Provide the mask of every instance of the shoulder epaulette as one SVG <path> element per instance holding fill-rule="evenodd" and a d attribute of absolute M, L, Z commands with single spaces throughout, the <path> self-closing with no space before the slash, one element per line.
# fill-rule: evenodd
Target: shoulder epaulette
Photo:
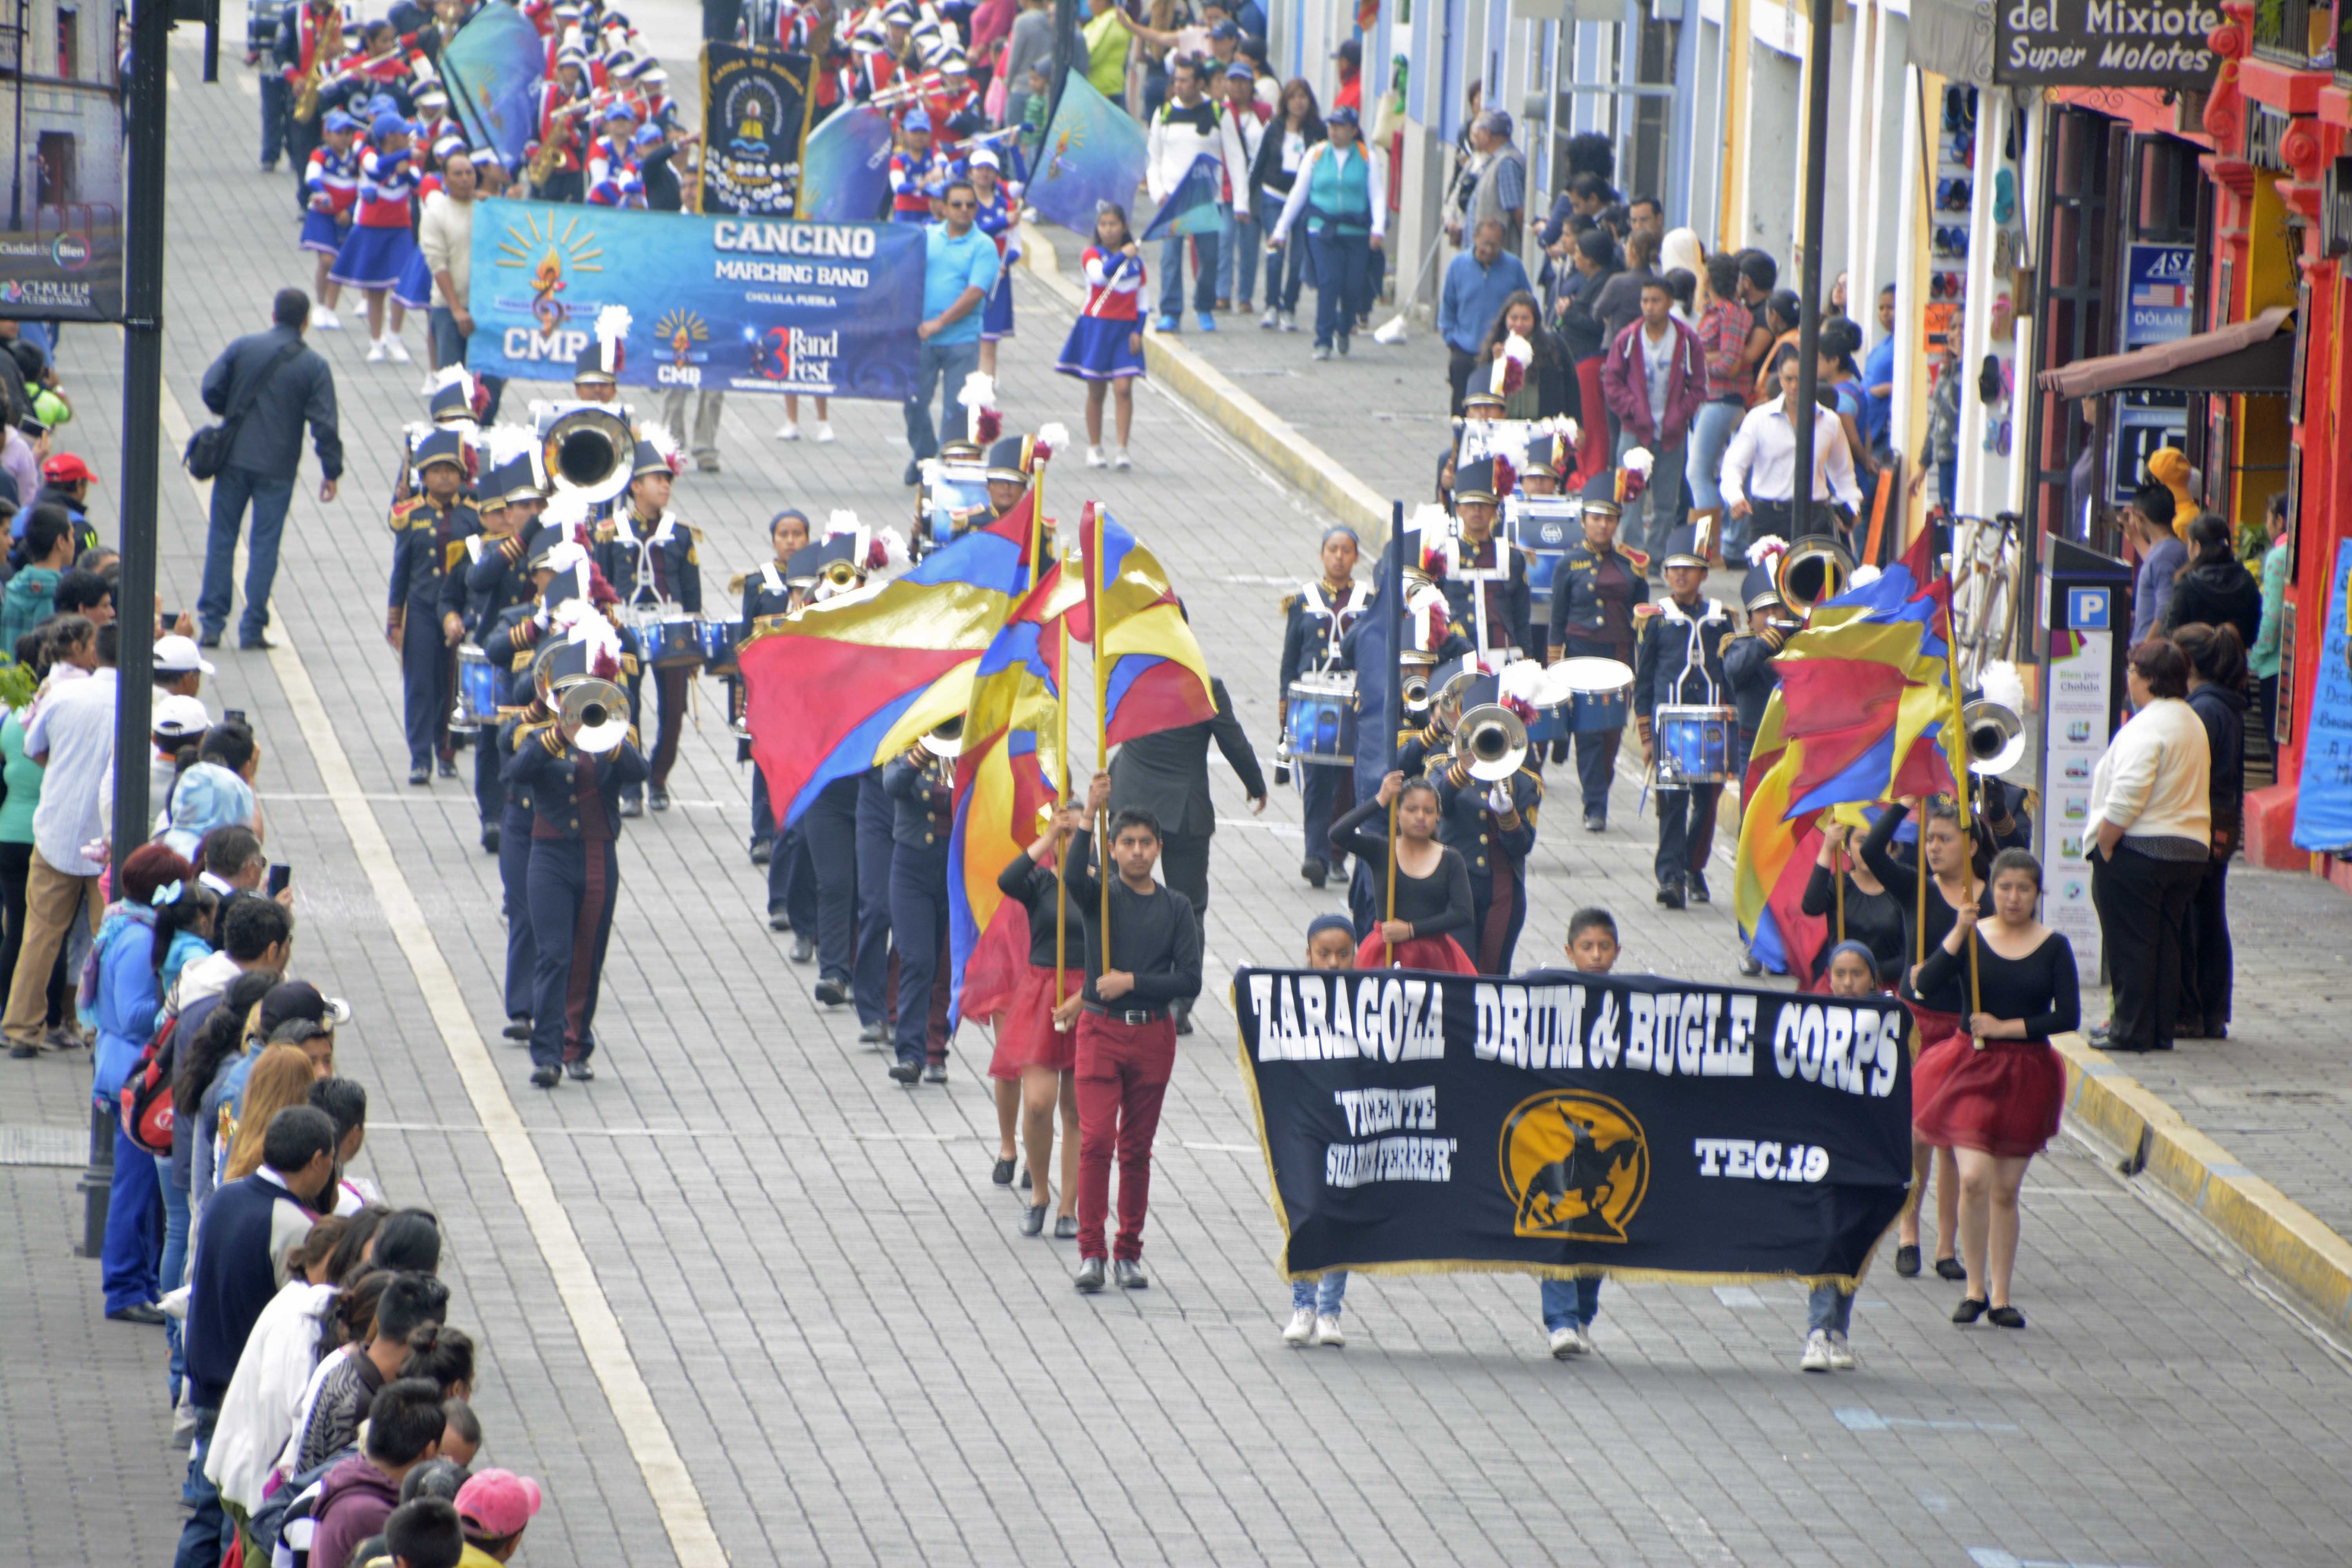
<path fill-rule="evenodd" d="M 1294 593 L 1282 596 L 1278 606 L 1286 616 L 1295 610 L 1301 601 L 1300 595 Z"/>
<path fill-rule="evenodd" d="M 1633 614 L 1637 619 L 1655 616 L 1663 614 L 1661 607 L 1654 601 L 1643 601 L 1633 605 Z"/>
<path fill-rule="evenodd" d="M 609 520 L 597 524 L 593 531 L 593 537 L 599 542 L 609 542 L 618 536 L 615 524 Z"/>
<path fill-rule="evenodd" d="M 751 574 L 749 572 L 736 573 L 728 579 L 726 591 L 730 594 L 740 595 L 751 578 Z"/>
<path fill-rule="evenodd" d="M 411 525 L 413 516 L 416 510 L 425 504 L 425 498 L 417 497 L 395 502 L 389 512 L 388 525 L 395 531 L 401 531 Z"/>
<path fill-rule="evenodd" d="M 1652 558 L 1646 552 L 1620 545 L 1616 551 L 1638 569 L 1646 571 Z"/>

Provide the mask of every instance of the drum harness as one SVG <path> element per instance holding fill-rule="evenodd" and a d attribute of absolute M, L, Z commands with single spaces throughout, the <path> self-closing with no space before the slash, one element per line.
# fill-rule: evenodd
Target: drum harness
<path fill-rule="evenodd" d="M 1703 627 L 1706 616 L 1695 619 L 1684 612 L 1676 602 L 1669 598 L 1660 607 L 1660 613 L 1682 623 L 1691 630 L 1685 631 L 1685 661 L 1675 680 L 1675 689 L 1678 697 L 1695 667 L 1706 683 L 1707 694 L 1706 707 L 1719 706 L 1719 692 L 1715 679 L 1706 672 L 1696 632 Z M 1664 744 L 1661 735 L 1644 773 L 1642 795 L 1637 802 L 1636 816 L 1637 821 L 1645 806 L 1657 773 L 1656 755 Z"/>

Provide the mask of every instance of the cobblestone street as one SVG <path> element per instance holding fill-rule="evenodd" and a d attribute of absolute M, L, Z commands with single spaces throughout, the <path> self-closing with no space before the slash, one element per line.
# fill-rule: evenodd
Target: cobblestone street
<path fill-rule="evenodd" d="M 965 1029 L 945 1089 L 901 1089 L 765 923 L 764 874 L 746 859 L 749 792 L 715 684 L 701 683 L 667 813 L 628 824 L 593 1085 L 531 1089 L 526 1052 L 502 1038 L 498 865 L 478 848 L 469 786 L 406 787 L 397 661 L 379 635 L 391 539 L 383 524 L 401 426 L 421 416 L 422 323 L 409 326 L 416 366 L 363 364 L 362 333 L 313 335 L 336 372 L 349 467 L 339 502 L 321 506 L 307 464 L 277 585 L 275 653 L 221 652 L 206 701 L 248 711 L 260 734 L 270 856 L 296 868 L 299 973 L 353 1005 L 337 1067 L 370 1091 L 365 1174 L 443 1219 L 451 1320 L 478 1341 L 482 1460 L 541 1477 L 550 1496 L 519 1563 L 1493 1563 L 2334 1564 L 2352 1532 L 2352 1352 L 2328 1342 L 2194 1219 L 2116 1174 L 2109 1152 L 2063 1137 L 2029 1174 L 2018 1289 L 2028 1332 L 1953 1327 L 1957 1284 L 1895 1278 L 1885 1248 L 1857 1302 L 1857 1373 L 1801 1377 L 1802 1288 L 1610 1286 L 1588 1360 L 1549 1359 L 1530 1280 L 1480 1276 L 1356 1280 L 1344 1351 L 1285 1349 L 1277 1229 L 1221 976 L 1241 963 L 1292 963 L 1307 920 L 1340 901 L 1302 883 L 1295 792 L 1255 816 L 1221 768 L 1205 991 L 1160 1122 L 1145 1292 L 1074 1294 L 1075 1245 L 1020 1237 L 1017 1201 L 988 1181 L 996 1138 L 984 1037 Z M 49 1128 L 74 1141 L 37 1163 L 0 1164 L 0 1563 L 167 1563 L 182 1520 L 159 1332 L 103 1321 L 95 1263 L 73 1257 L 88 1058 L 0 1060 L 0 1129 Z M 2239 984 L 2231 1038 L 2120 1064 L 2255 1172 L 2352 1235 L 2352 1073 L 2342 1017 L 2352 903 L 2315 879 L 2235 872 Z M 1139 392 L 1131 473 L 1053 465 L 1046 510 L 1068 522 L 1087 499 L 1106 502 L 1165 563 L 1262 758 L 1274 748 L 1280 595 L 1311 569 L 1323 515 L 1195 410 L 1151 384 Z M 310 281 L 285 179 L 254 168 L 255 79 L 225 50 L 218 86 L 201 84 L 198 33 L 174 36 L 165 447 L 173 455 L 202 415 L 196 381 L 228 339 L 265 325 L 271 289 Z M 1238 315 L 1181 339 L 1381 494 L 1426 499 L 1444 432 L 1444 349 L 1426 328 L 1332 365 Z M 765 557 L 764 523 L 783 504 L 905 525 L 904 435 L 894 405 L 835 403 L 835 445 L 775 441 L 780 404 L 735 396 L 719 426 L 725 472 L 682 479 L 675 508 L 702 529 L 705 592 Z M 1670 915 L 1652 903 L 1653 824 L 1622 765 L 1605 836 L 1587 837 L 1566 804 L 1543 817 L 1522 966 L 1557 950 L 1573 906 L 1612 908 L 1633 970 L 1736 982 L 1727 823 L 1715 905 Z M 1050 373 L 1071 311 L 1028 275 L 999 369 L 1007 430 L 1083 421 L 1077 384 Z M 119 470 L 120 335 L 72 328 L 61 356 L 79 415 L 63 445 Z M 205 501 L 167 462 L 159 578 L 168 606 L 194 601 L 202 565 Z M 101 486 L 93 515 L 111 538 L 115 498 Z"/>

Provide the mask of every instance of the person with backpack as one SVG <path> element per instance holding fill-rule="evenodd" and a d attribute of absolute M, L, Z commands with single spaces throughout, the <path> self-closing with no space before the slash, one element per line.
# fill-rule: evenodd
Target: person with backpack
<path fill-rule="evenodd" d="M 123 865 L 121 900 L 105 913 L 81 990 L 98 1027 L 92 1094 L 96 1103 L 110 1114 L 154 1032 L 161 1000 L 160 968 L 175 935 L 194 921 L 199 907 L 191 870 L 184 857 L 151 844 L 134 852 Z M 159 1257 L 152 1244 L 158 1211 L 163 1207 L 155 1159 L 116 1117 L 114 1167 L 101 1261 L 106 1312 L 110 1321 L 161 1325 L 166 1319 L 157 1304 Z"/>
<path fill-rule="evenodd" d="M 352 1551 L 361 1541 L 384 1528 L 399 1503 L 400 1485 L 412 1468 L 436 1457 L 446 1424 L 438 1389 L 428 1380 L 402 1378 L 377 1390 L 367 1409 L 367 1438 L 363 1453 L 335 1467 L 323 1479 L 309 1557 L 310 1568 L 356 1568 Z"/>

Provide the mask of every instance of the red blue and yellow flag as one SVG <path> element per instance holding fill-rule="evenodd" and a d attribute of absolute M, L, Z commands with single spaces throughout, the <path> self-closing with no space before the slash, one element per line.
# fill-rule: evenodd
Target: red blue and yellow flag
<path fill-rule="evenodd" d="M 974 669 L 1027 582 L 1033 525 L 1027 499 L 1010 511 L 940 550 L 898 577 L 814 604 L 744 645 L 740 655 L 754 759 L 762 771 L 781 824 L 792 826 L 828 783 L 864 772 L 903 752 L 936 725 L 966 712 Z"/>
<path fill-rule="evenodd" d="M 1096 652 L 1103 694 L 1100 727 L 1107 744 L 1213 719 L 1216 710 L 1204 658 L 1163 569 L 1152 555 L 1101 506 L 1091 503 L 1081 533 L 1089 606 L 1097 640 Z"/>

